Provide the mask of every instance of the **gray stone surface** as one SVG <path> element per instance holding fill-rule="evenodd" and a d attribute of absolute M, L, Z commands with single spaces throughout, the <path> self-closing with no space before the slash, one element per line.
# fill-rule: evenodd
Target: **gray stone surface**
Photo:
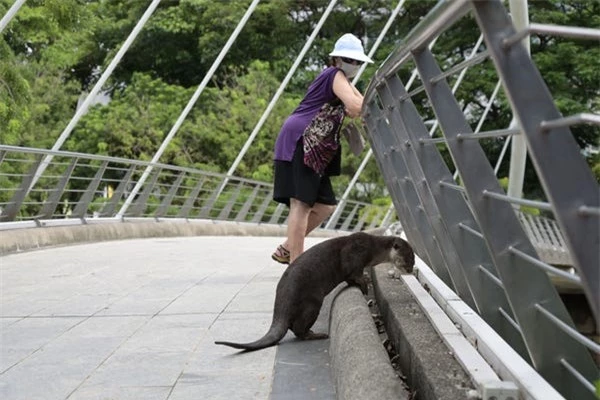
<path fill-rule="evenodd" d="M 276 285 L 284 268 L 270 259 L 270 254 L 283 239 L 276 237 L 248 237 L 201 236 L 194 237 L 133 239 L 50 248 L 0 257 L 0 396 L 3 400 L 108 399 L 268 399 L 271 393 L 277 347 L 246 353 L 213 344 L 214 340 L 251 341 L 263 335 L 270 325 Z M 321 392 L 333 392 L 331 381 L 306 381 L 304 387 L 312 385 Z M 318 368 L 328 369 L 328 354 L 313 366 L 313 373 L 324 375 Z M 292 347 L 297 343 L 289 336 L 284 342 Z M 311 245 L 323 239 L 309 238 L 307 243 Z M 317 385 L 329 385 L 324 390 Z"/>
<path fill-rule="evenodd" d="M 388 400 L 409 399 L 409 394 L 403 387 L 401 381 L 394 371 L 387 354 L 381 342 L 370 312 L 364 297 L 358 288 L 352 287 L 347 287 L 339 291 L 333 302 L 330 329 L 331 334 L 330 345 L 332 360 L 332 369 L 338 394 L 338 399 L 351 400 Z"/>
<path fill-rule="evenodd" d="M 417 393 L 419 400 L 454 400 L 467 398 L 467 392 L 473 388 L 469 378 L 444 343 L 430 323 L 402 281 L 388 277 L 389 266 L 381 265 L 372 269 L 372 279 L 376 300 L 386 326 L 387 333 L 399 356 L 401 370 L 407 377 L 407 382 L 412 391 Z"/>
<path fill-rule="evenodd" d="M 384 399 L 394 391 L 399 399 L 405 398 L 377 335 L 370 312 L 361 294 L 353 288 L 328 297 L 314 331 L 327 331 L 331 319 L 330 340 L 298 342 L 289 332 L 279 346 L 249 353 L 213 344 L 214 340 L 251 341 L 263 335 L 270 325 L 276 285 L 285 267 L 270 260 L 270 254 L 282 240 L 281 227 L 206 223 L 158 223 L 136 222 L 62 228 L 44 228 L 0 232 L 0 398 L 4 400 L 103 399 L 269 399 L 273 400 L 340 399 Z M 465 390 L 445 391 L 444 385 L 460 386 L 466 380 L 458 365 L 444 362 L 446 349 L 421 314 L 417 319 L 418 307 L 405 290 L 398 291 L 399 282 L 382 282 L 375 288 L 384 294 L 379 305 L 397 322 L 403 318 L 404 324 L 390 323 L 391 334 L 398 334 L 397 348 L 409 357 L 405 367 L 411 371 L 420 399 L 457 399 Z M 314 236 L 307 240 L 309 246 L 324 239 Z M 428 392 L 440 397 L 425 397 Z"/>
<path fill-rule="evenodd" d="M 329 348 L 331 340 L 298 341 L 294 339 L 293 333 L 289 332 L 277 348 L 272 389 L 269 400 L 332 400 L 336 398 L 336 391 L 332 380 Z M 322 308 L 312 330 L 319 333 L 329 333 L 329 328 L 331 304 L 336 294 L 336 289 L 326 297 Z"/>
<path fill-rule="evenodd" d="M 200 236 L 208 235 L 225 236 L 276 236 L 283 237 L 286 233 L 287 226 L 268 224 L 239 223 L 230 221 L 190 220 L 166 221 L 156 222 L 150 219 L 118 221 L 114 220 L 96 221 L 92 219 L 87 224 L 67 226 L 53 226 L 24 229 L 0 230 L 0 256 L 13 253 L 55 246 L 106 241 L 132 239 L 136 238 Z M 332 237 L 340 234 L 336 231 L 317 229 L 311 233 L 311 237 Z"/>

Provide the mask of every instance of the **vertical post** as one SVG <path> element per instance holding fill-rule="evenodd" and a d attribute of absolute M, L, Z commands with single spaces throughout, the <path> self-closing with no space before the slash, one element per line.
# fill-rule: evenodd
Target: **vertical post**
<path fill-rule="evenodd" d="M 470 66 L 465 66 L 467 67 L 463 68 L 456 80 L 452 88 L 452 93 L 454 94 L 462 82 L 466 73 Z M 474 46 L 470 54 L 466 59 L 466 60 L 470 59 L 476 55 L 479 48 L 483 42 L 484 37 L 481 34 L 479 38 Z M 439 120 L 437 118 L 434 123 L 429 132 L 429 136 L 432 137 L 434 134 L 439 124 Z"/>
<path fill-rule="evenodd" d="M 217 57 L 190 100 L 172 128 L 163 141 L 161 145 L 134 188 L 117 214 L 120 219 L 125 213 L 152 170 L 154 164 L 158 162 L 162 154 L 182 124 L 194 105 L 207 84 L 220 64 L 255 9 L 260 0 L 254 0 L 251 4 Z"/>
<path fill-rule="evenodd" d="M 522 198 L 522 193 L 527 155 L 527 148 L 525 135 L 516 135 L 512 138 L 508 190 L 508 196 Z M 524 29 L 528 25 L 529 21 L 528 15 L 527 0 L 509 0 L 509 5 L 514 26 L 517 31 Z M 522 41 L 523 46 L 525 47 L 528 53 L 530 53 L 530 39 L 528 34 Z M 518 122 L 514 116 L 508 129 L 513 129 L 518 127 Z"/>
<path fill-rule="evenodd" d="M 540 127 L 545 122 L 562 118 L 542 77 L 525 48 L 519 45 L 506 48 L 500 35 L 515 33 L 508 16 L 500 16 L 504 11 L 501 4 L 494 2 L 474 2 L 473 7 L 478 24 L 486 36 L 487 46 L 503 84 L 515 116 L 519 121 L 540 182 L 546 195 L 551 201 L 552 210 L 565 237 L 576 269 L 580 275 L 584 291 L 588 299 L 592 310 L 596 317 L 600 314 L 600 308 L 598 300 L 600 291 L 600 279 L 598 267 L 599 241 L 598 220 L 582 213 L 581 206 L 600 207 L 600 196 L 597 183 L 589 167 L 580 153 L 580 149 L 567 126 L 558 126 L 547 132 L 540 132 Z"/>

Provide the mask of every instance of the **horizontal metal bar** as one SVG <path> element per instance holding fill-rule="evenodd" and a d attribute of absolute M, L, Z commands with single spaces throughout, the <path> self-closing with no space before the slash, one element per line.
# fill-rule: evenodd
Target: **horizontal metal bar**
<path fill-rule="evenodd" d="M 376 92 L 375 88 L 390 75 L 396 72 L 413 51 L 423 49 L 442 32 L 445 30 L 469 11 L 469 2 L 466 0 L 440 0 L 432 10 L 406 35 L 402 46 L 398 46 L 388 57 L 383 63 L 381 67 L 377 70 L 366 91 L 365 96 L 364 104 L 369 103 Z"/>
<path fill-rule="evenodd" d="M 549 319 L 563 331 L 574 339 L 594 352 L 600 355 L 600 345 L 589 339 L 580 333 L 575 329 L 564 322 L 555 316 L 538 303 L 536 303 L 535 308 L 541 312 L 545 316 Z"/>
<path fill-rule="evenodd" d="M 488 131 L 476 133 L 461 133 L 457 134 L 457 139 L 461 140 L 470 139 L 476 139 L 476 140 L 488 138 L 493 138 L 503 136 L 509 136 L 516 135 L 521 133 L 521 129 L 515 128 L 517 129 L 505 129 Z"/>
<path fill-rule="evenodd" d="M 589 381 L 564 359 L 560 360 L 561 365 L 563 365 L 584 387 L 590 391 L 593 395 L 595 391 L 593 384 L 589 382 Z"/>
<path fill-rule="evenodd" d="M 473 235 L 482 239 L 484 238 L 483 234 L 482 234 L 474 229 L 462 223 L 459 223 L 458 225 L 461 229 L 465 230 Z"/>
<path fill-rule="evenodd" d="M 596 125 L 600 125 L 600 116 L 595 114 L 589 113 L 581 113 L 575 115 L 553 120 L 547 121 L 542 121 L 540 124 L 540 131 L 544 132 L 554 128 L 565 127 L 571 126 L 583 123 L 591 123 Z"/>
<path fill-rule="evenodd" d="M 564 271 L 560 269 L 543 262 L 538 259 L 527 254 L 512 246 L 509 246 L 509 251 L 514 254 L 524 259 L 534 265 L 554 275 L 559 276 L 570 281 L 579 285 L 581 285 L 581 278 L 578 276 Z"/>
<path fill-rule="evenodd" d="M 0 151 L 4 151 L 17 153 L 21 153 L 58 156 L 62 157 L 79 158 L 85 160 L 108 161 L 108 162 L 140 166 L 151 166 L 167 170 L 180 172 L 184 171 L 189 173 L 214 177 L 222 179 L 226 175 L 217 173 L 185 167 L 178 167 L 171 165 L 159 163 L 153 163 L 142 161 L 90 154 L 65 151 L 57 151 L 53 150 L 24 147 L 5 145 L 0 145 Z M 233 180 L 268 187 L 272 187 L 273 184 L 237 177 Z M 98 168 L 95 166 L 87 166 L 91 168 Z"/>
<path fill-rule="evenodd" d="M 478 265 L 477 268 L 482 272 L 489 278 L 498 286 L 501 288 L 504 288 L 503 284 L 501 280 L 482 265 Z"/>
<path fill-rule="evenodd" d="M 0 223 L 0 231 L 6 230 L 19 229 L 24 229 L 35 228 L 39 226 L 39 224 L 35 221 L 30 220 L 26 221 L 14 221 L 4 222 Z M 2 204 L 6 204 L 8 203 L 4 203 Z"/>
<path fill-rule="evenodd" d="M 130 164 L 142 166 L 148 164 L 147 162 L 140 161 L 107 156 L 104 156 L 65 151 L 42 149 L 22 147 L 6 145 L 0 145 L 0 150 L 4 150 L 8 152 L 21 153 L 58 156 L 77 158 L 81 158 L 90 160 L 103 161 L 107 160 L 111 162 L 117 163 Z"/>
<path fill-rule="evenodd" d="M 522 130 L 518 129 L 507 129 L 497 130 L 475 133 L 461 133 L 457 134 L 457 139 L 460 140 L 481 139 L 498 137 L 503 136 L 510 136 L 520 134 Z M 440 138 L 420 138 L 418 143 L 425 144 L 445 143 L 446 139 L 444 137 Z"/>
<path fill-rule="evenodd" d="M 504 318 L 520 333 L 521 333 L 521 329 L 520 327 L 514 319 L 501 307 L 499 307 L 499 311 Z"/>
<path fill-rule="evenodd" d="M 400 97 L 399 97 L 398 101 L 402 102 L 425 90 L 425 88 L 424 86 L 420 86 L 408 93 Z"/>
<path fill-rule="evenodd" d="M 434 84 L 441 80 L 462 70 L 466 68 L 481 62 L 489 57 L 489 51 L 485 50 L 473 56 L 468 58 L 452 67 L 440 74 L 430 79 L 430 83 Z"/>
<path fill-rule="evenodd" d="M 418 140 L 420 144 L 431 144 L 446 143 L 446 141 L 445 137 L 441 137 L 439 138 L 419 138 L 419 140 Z"/>
<path fill-rule="evenodd" d="M 591 28 L 576 27 L 556 25 L 546 24 L 539 24 L 533 23 L 524 29 L 517 32 L 513 35 L 503 40 L 502 44 L 504 48 L 508 48 L 525 37 L 532 33 L 539 34 L 554 34 L 560 36 L 585 39 L 600 39 L 600 30 Z"/>
<path fill-rule="evenodd" d="M 549 203 L 545 202 L 530 200 L 517 198 L 486 190 L 484 190 L 483 193 L 484 196 L 501 200 L 506 201 L 513 204 L 517 204 L 540 209 L 548 211 L 554 211 Z"/>
<path fill-rule="evenodd" d="M 443 181 L 439 181 L 440 186 L 442 186 L 459 191 L 464 193 L 465 192 L 465 188 L 459 185 L 452 183 Z"/>
<path fill-rule="evenodd" d="M 594 207 L 584 206 L 580 206 L 578 209 L 579 214 L 586 216 L 600 216 L 600 208 Z"/>

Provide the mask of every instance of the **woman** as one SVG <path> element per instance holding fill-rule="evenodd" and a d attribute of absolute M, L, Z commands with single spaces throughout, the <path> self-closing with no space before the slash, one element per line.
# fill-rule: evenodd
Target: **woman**
<path fill-rule="evenodd" d="M 295 260 L 304 251 L 304 237 L 319 225 L 334 211 L 337 201 L 328 175 L 333 175 L 336 171 L 319 175 L 303 163 L 304 156 L 302 134 L 312 119 L 325 103 L 338 99 L 344 104 L 347 117 L 355 118 L 359 116 L 362 108 L 363 96 L 351 83 L 349 79 L 355 76 L 363 62 L 373 62 L 364 52 L 362 44 L 356 36 L 348 33 L 340 37 L 335 44 L 333 52 L 329 54 L 332 59 L 332 65 L 321 72 L 311 84 L 299 105 L 283 124 L 275 145 L 275 156 L 274 200 L 289 206 L 287 240 L 272 254 L 272 258 L 281 263 L 287 264 Z M 333 159 L 332 164 L 340 161 Z"/>

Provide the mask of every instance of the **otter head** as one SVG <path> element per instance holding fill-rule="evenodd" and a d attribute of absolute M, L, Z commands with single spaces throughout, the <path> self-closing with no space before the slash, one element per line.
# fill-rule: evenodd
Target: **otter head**
<path fill-rule="evenodd" d="M 391 255 L 391 260 L 393 264 L 397 269 L 405 271 L 408 273 L 412 273 L 415 261 L 415 258 L 413 250 L 409 243 L 399 237 L 395 237 L 392 244 Z"/>

